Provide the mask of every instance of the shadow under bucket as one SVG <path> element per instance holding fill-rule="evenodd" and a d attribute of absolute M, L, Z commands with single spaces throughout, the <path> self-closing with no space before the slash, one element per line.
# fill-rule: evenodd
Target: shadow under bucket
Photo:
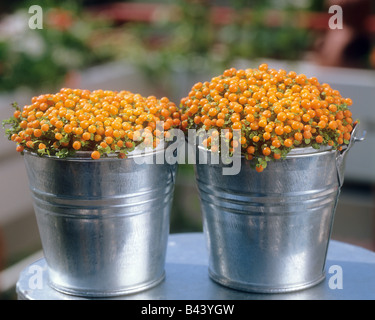
<path fill-rule="evenodd" d="M 265 170 L 260 173 L 256 172 L 245 158 L 241 158 L 241 171 L 236 175 L 222 175 L 223 164 L 210 164 L 210 152 L 205 152 L 207 159 L 198 159 L 195 167 L 197 183 L 201 200 L 204 233 L 206 237 L 209 254 L 209 275 L 215 281 L 227 287 L 250 292 L 269 293 L 288 292 L 307 288 L 317 284 L 325 278 L 325 263 L 335 211 L 343 179 L 345 154 L 356 139 L 353 138 L 346 150 L 342 152 L 325 149 L 302 148 L 292 150 L 284 160 L 270 162 Z"/>
<path fill-rule="evenodd" d="M 113 296 L 133 293 L 155 286 L 163 280 L 167 243 L 169 232 L 169 219 L 175 181 L 176 165 L 156 164 L 154 157 L 162 150 L 142 156 L 148 159 L 141 165 L 139 156 L 130 156 L 126 159 L 102 158 L 98 160 L 82 157 L 62 159 L 51 157 L 42 157 L 26 152 L 24 156 L 35 211 L 45 257 L 48 267 L 48 274 L 51 287 L 62 292 L 75 295 L 97 297 Z"/>

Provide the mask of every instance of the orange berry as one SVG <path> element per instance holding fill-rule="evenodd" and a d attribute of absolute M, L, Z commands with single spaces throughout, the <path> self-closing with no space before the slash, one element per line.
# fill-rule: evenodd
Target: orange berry
<path fill-rule="evenodd" d="M 325 121 L 324 120 L 320 120 L 322 121 L 319 121 L 318 126 L 322 129 L 324 129 L 326 126 L 327 125 Z"/>
<path fill-rule="evenodd" d="M 239 130 L 243 127 L 242 126 L 241 122 L 238 121 L 238 122 L 233 123 L 232 128 L 234 130 Z"/>
<path fill-rule="evenodd" d="M 271 138 L 271 134 L 270 133 L 266 131 L 266 132 L 263 133 L 263 137 L 265 140 L 269 140 Z"/>
<path fill-rule="evenodd" d="M 281 112 L 277 114 L 277 119 L 282 122 L 286 121 L 287 117 L 285 113 L 283 112 Z"/>
<path fill-rule="evenodd" d="M 46 149 L 46 145 L 43 143 L 39 143 L 38 148 L 39 149 L 43 150 Z"/>
<path fill-rule="evenodd" d="M 290 139 L 285 139 L 284 142 L 284 146 L 289 148 L 290 147 L 293 145 L 293 141 Z"/>
<path fill-rule="evenodd" d="M 95 125 L 90 125 L 88 128 L 88 132 L 91 133 L 95 133 L 97 129 Z"/>
<path fill-rule="evenodd" d="M 352 99 L 348 98 L 347 98 L 344 100 L 347 105 L 350 106 L 351 106 L 353 102 L 352 103 Z"/>
<path fill-rule="evenodd" d="M 276 139 L 272 141 L 272 146 L 276 147 L 274 148 L 278 148 L 282 145 L 281 144 L 280 140 Z"/>
<path fill-rule="evenodd" d="M 255 147 L 254 146 L 250 146 L 246 149 L 248 154 L 254 154 L 255 152 Z"/>
<path fill-rule="evenodd" d="M 72 100 L 69 99 L 65 100 L 64 105 L 66 108 L 72 108 L 75 104 L 76 103 Z"/>
<path fill-rule="evenodd" d="M 267 120 L 264 118 L 262 118 L 258 123 L 259 126 L 261 127 L 265 127 L 267 124 Z"/>
<path fill-rule="evenodd" d="M 64 127 L 65 134 L 66 133 L 71 133 L 73 128 L 72 127 L 70 124 L 66 124 Z"/>
<path fill-rule="evenodd" d="M 283 127 L 279 125 L 280 126 L 276 126 L 275 129 L 275 133 L 278 135 L 282 135 L 284 133 L 284 129 Z"/>
<path fill-rule="evenodd" d="M 221 127 L 223 126 L 225 122 L 224 119 L 218 119 L 216 122 L 216 126 Z"/>
<path fill-rule="evenodd" d="M 302 115 L 302 120 L 305 122 L 309 122 L 310 118 L 311 118 L 309 114 L 307 113 L 306 113 Z"/>
<path fill-rule="evenodd" d="M 279 159 L 281 158 L 281 154 L 279 153 L 274 153 L 273 155 L 274 159 L 278 160 Z"/>
<path fill-rule="evenodd" d="M 317 143 L 322 143 L 323 141 L 323 137 L 320 135 L 319 135 L 315 137 L 315 139 Z"/>
<path fill-rule="evenodd" d="M 328 125 L 330 129 L 334 130 L 337 129 L 338 125 L 336 121 L 332 120 L 334 121 L 330 121 Z"/>
<path fill-rule="evenodd" d="M 38 138 L 39 137 L 41 137 L 43 133 L 41 129 L 35 129 L 34 128 L 33 135 Z"/>
<path fill-rule="evenodd" d="M 266 147 L 262 149 L 262 151 L 263 155 L 267 156 L 271 154 L 271 149 L 268 147 Z"/>
<path fill-rule="evenodd" d="M 28 148 L 33 148 L 34 146 L 34 142 L 32 141 L 28 141 L 27 140 L 26 145 Z"/>
<path fill-rule="evenodd" d="M 59 132 L 58 131 L 55 135 L 55 139 L 57 140 L 61 140 L 63 137 L 61 133 Z"/>
<path fill-rule="evenodd" d="M 82 139 L 85 140 L 90 140 L 91 136 L 92 135 L 88 132 L 84 132 L 82 135 Z"/>
<path fill-rule="evenodd" d="M 303 136 L 305 139 L 311 139 L 312 135 L 311 131 L 304 131 Z"/>
<path fill-rule="evenodd" d="M 91 158 L 95 160 L 99 159 L 100 157 L 101 156 L 99 151 L 96 150 L 91 153 Z"/>
<path fill-rule="evenodd" d="M 258 68 L 259 68 L 259 70 L 263 71 L 267 71 L 268 69 L 268 64 L 264 63 L 262 64 L 260 64 Z"/>
<path fill-rule="evenodd" d="M 19 110 L 15 110 L 17 111 L 14 111 L 13 115 L 15 118 L 19 118 L 21 114 L 21 111 Z"/>
<path fill-rule="evenodd" d="M 207 129 L 211 126 L 211 122 L 213 122 L 209 119 L 205 119 L 203 125 L 204 123 L 204 125 L 206 128 Z"/>
<path fill-rule="evenodd" d="M 45 132 L 47 132 L 49 129 L 50 128 L 48 124 L 47 123 L 43 123 L 45 124 L 42 124 L 40 129 Z"/>
<path fill-rule="evenodd" d="M 298 141 L 301 141 L 303 138 L 303 134 L 300 132 L 296 132 L 294 135 L 294 139 Z"/>
<path fill-rule="evenodd" d="M 81 147 L 81 142 L 77 141 L 74 141 L 72 145 L 72 146 L 75 150 L 79 150 Z"/>
<path fill-rule="evenodd" d="M 287 133 L 287 134 L 291 132 L 292 130 L 292 129 L 289 125 L 285 125 L 287 126 L 283 126 L 285 127 L 283 128 L 285 133 Z"/>
<path fill-rule="evenodd" d="M 61 121 L 60 120 L 56 121 L 54 126 L 59 129 L 61 129 L 64 125 L 65 124 Z"/>
<path fill-rule="evenodd" d="M 132 148 L 133 147 L 133 143 L 129 141 L 128 140 L 125 144 L 126 147 L 128 148 Z"/>

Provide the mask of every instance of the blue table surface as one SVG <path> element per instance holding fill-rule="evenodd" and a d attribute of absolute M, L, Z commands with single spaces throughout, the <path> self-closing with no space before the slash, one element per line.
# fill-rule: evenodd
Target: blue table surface
<path fill-rule="evenodd" d="M 227 288 L 212 281 L 208 275 L 208 257 L 206 245 L 203 233 L 181 233 L 169 235 L 165 270 L 166 274 L 165 280 L 157 286 L 141 292 L 124 296 L 114 297 L 110 299 L 135 300 L 262 300 L 268 299 L 287 300 L 301 300 L 305 299 L 314 300 L 375 300 L 375 252 L 370 251 L 356 246 L 332 240 L 330 242 L 326 265 L 326 277 L 324 281 L 311 288 L 289 293 L 263 294 L 244 292 Z M 63 294 L 51 288 L 48 284 L 48 276 L 45 259 L 40 259 L 22 271 L 17 286 L 18 299 L 35 300 L 77 300 L 86 298 Z M 32 273 L 27 272 L 32 265 L 37 265 L 43 268 L 43 287 L 39 289 L 30 289 L 29 282 Z M 337 288 L 334 277 L 338 277 L 337 270 L 340 270 L 342 277 L 342 288 Z"/>

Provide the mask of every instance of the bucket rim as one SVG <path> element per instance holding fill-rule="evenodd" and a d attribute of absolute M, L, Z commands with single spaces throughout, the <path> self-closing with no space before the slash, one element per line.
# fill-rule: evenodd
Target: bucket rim
<path fill-rule="evenodd" d="M 318 149 L 316 149 L 310 146 L 311 147 L 297 148 L 299 147 L 291 149 L 289 153 L 286 156 L 286 158 L 300 157 L 305 156 L 310 156 L 313 154 L 318 154 L 335 152 L 338 151 L 334 149 L 330 146 L 322 146 Z"/>
<path fill-rule="evenodd" d="M 95 150 L 89 151 L 76 151 L 74 155 L 69 157 L 61 158 L 51 155 L 39 155 L 35 152 L 30 151 L 25 149 L 23 152 L 25 155 L 45 159 L 60 161 L 91 161 L 96 162 L 111 161 L 125 161 L 131 159 L 143 157 L 150 156 L 162 153 L 168 147 L 169 143 L 161 143 L 158 147 L 154 149 L 150 148 L 142 149 L 136 149 L 128 153 L 124 159 L 118 158 L 119 152 L 115 152 L 110 154 L 106 154 L 106 155 L 95 160 L 91 158 L 91 153 Z"/>
<path fill-rule="evenodd" d="M 310 146 L 311 147 L 295 148 L 291 149 L 289 153 L 287 154 L 285 158 L 287 159 L 291 158 L 304 157 L 318 155 L 329 153 L 334 153 L 338 152 L 330 146 L 322 146 L 318 149 L 316 149 Z M 210 150 L 203 146 L 199 145 L 197 148 L 205 152 L 211 153 L 211 150 Z M 240 158 L 245 159 L 245 155 L 241 155 Z"/>

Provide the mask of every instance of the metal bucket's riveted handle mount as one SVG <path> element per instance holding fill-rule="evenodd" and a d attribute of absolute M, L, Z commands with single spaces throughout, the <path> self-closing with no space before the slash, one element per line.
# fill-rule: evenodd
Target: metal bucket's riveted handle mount
<path fill-rule="evenodd" d="M 349 143 L 347 146 L 337 153 L 336 160 L 336 166 L 338 177 L 339 183 L 339 187 L 341 188 L 344 182 L 344 173 L 345 165 L 344 167 L 345 157 L 348 151 L 355 143 L 356 142 L 360 142 L 365 140 L 366 134 L 366 130 L 362 131 L 362 135 L 361 137 L 357 137 L 358 129 L 358 124 L 356 124 L 353 129 Z"/>

